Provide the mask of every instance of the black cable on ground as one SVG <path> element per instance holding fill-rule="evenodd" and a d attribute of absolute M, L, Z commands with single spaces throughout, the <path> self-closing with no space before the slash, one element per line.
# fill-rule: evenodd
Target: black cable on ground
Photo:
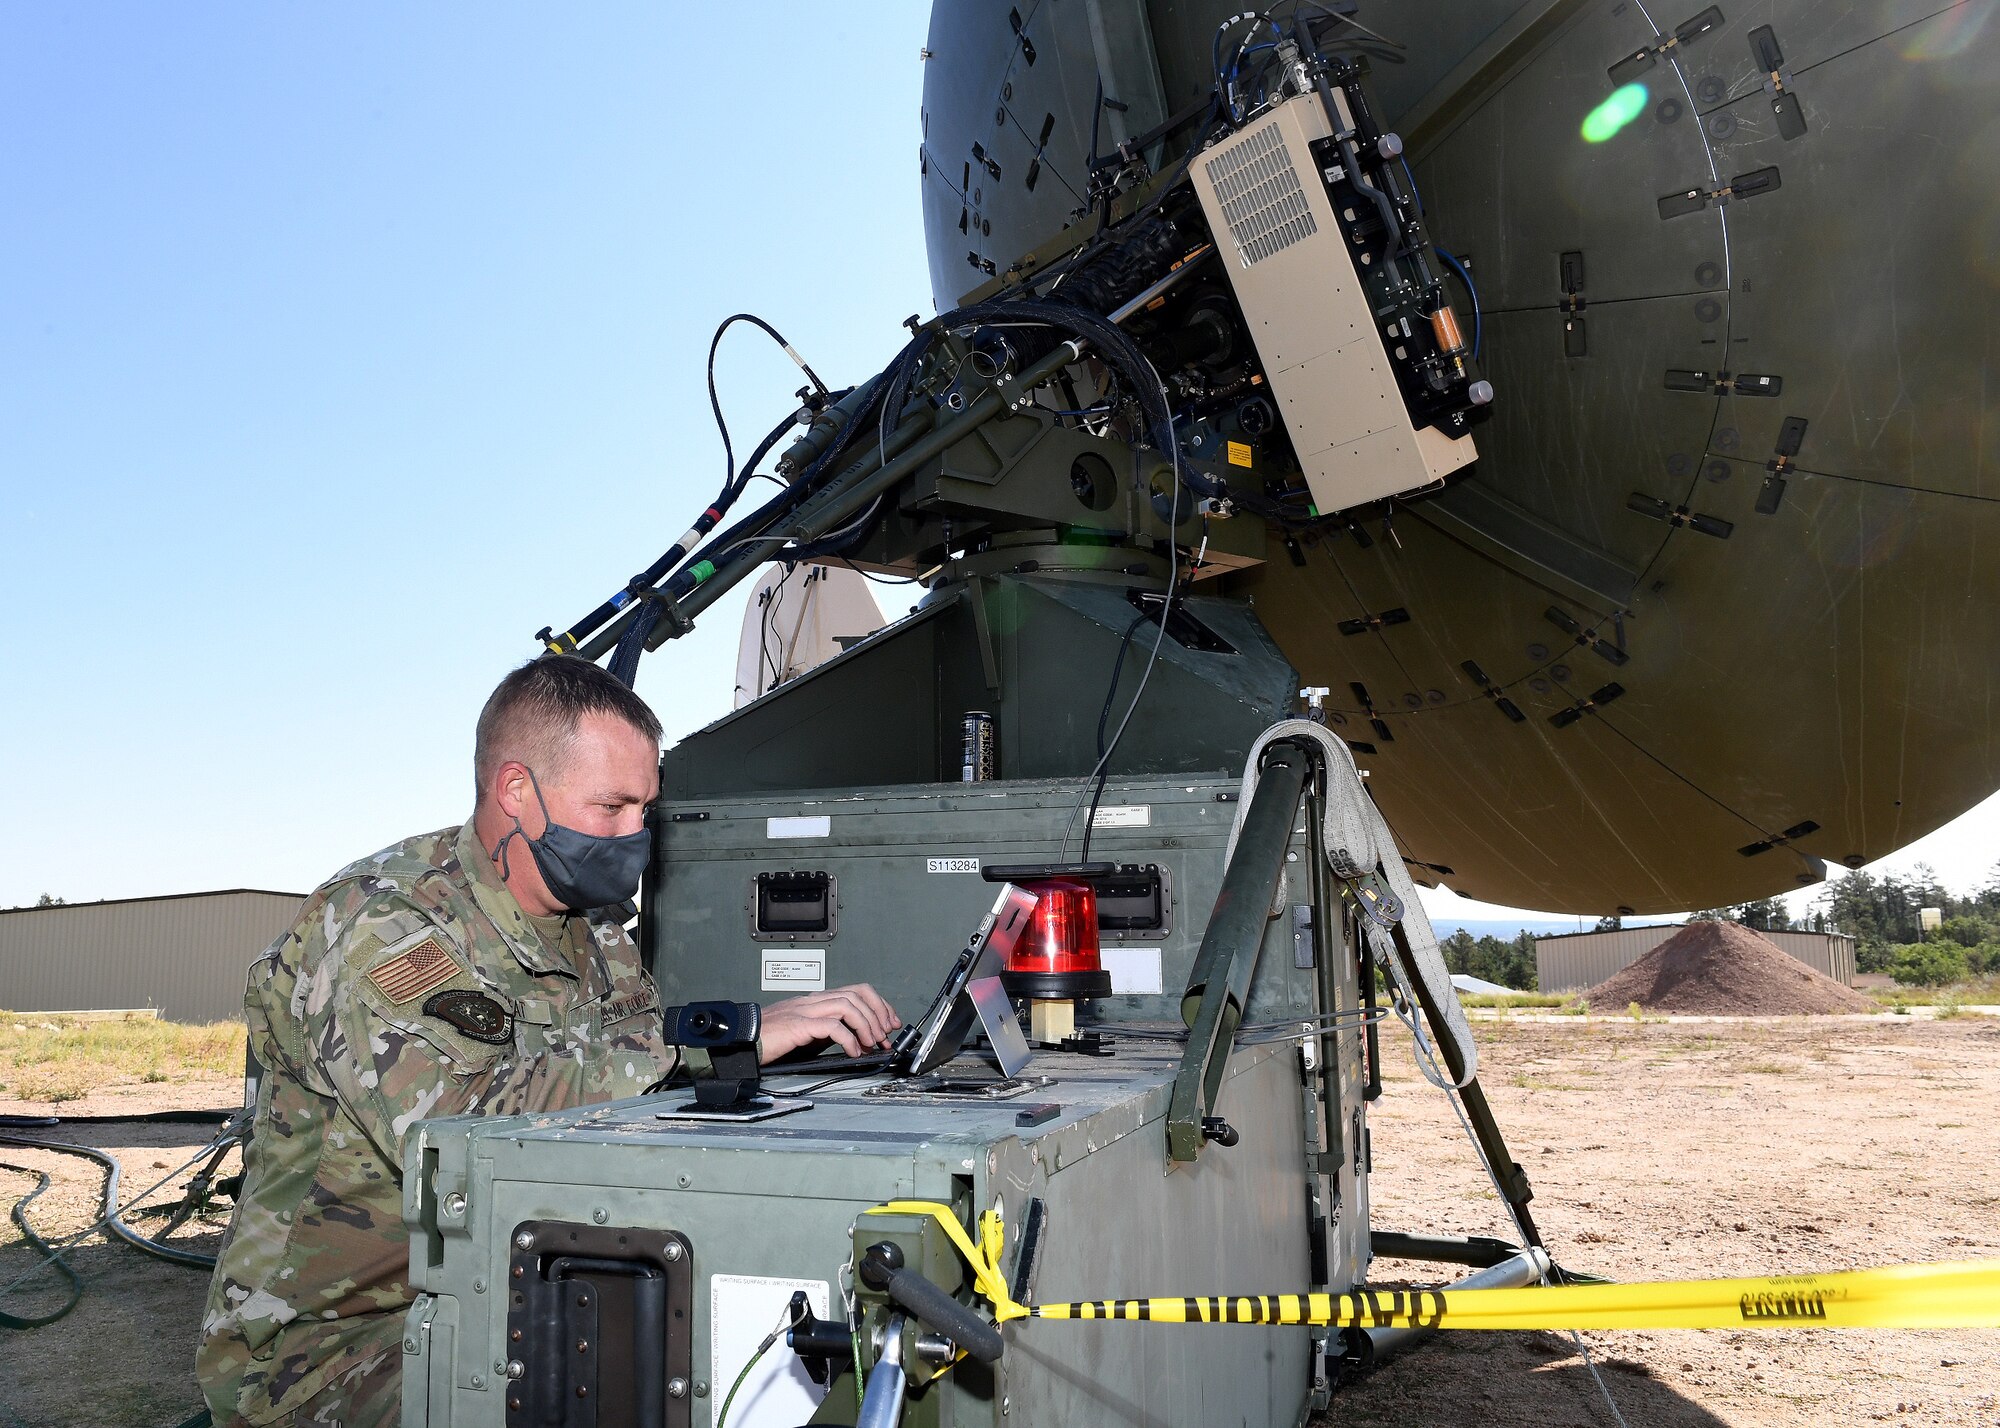
<path fill-rule="evenodd" d="M 212 1271 L 216 1262 L 215 1256 L 178 1248 L 141 1235 L 123 1221 L 117 1195 L 122 1170 L 116 1158 L 97 1148 L 0 1134 L 0 1143 L 73 1155 L 91 1160 L 106 1169 L 106 1179 L 102 1194 L 103 1226 L 124 1242 L 147 1254 L 186 1267 Z"/>
<path fill-rule="evenodd" d="M 25 1166 L 0 1161 L 0 1168 L 36 1177 L 39 1183 L 35 1189 L 15 1202 L 9 1214 L 30 1249 L 44 1255 L 68 1284 L 67 1302 L 51 1312 L 39 1315 L 16 1315 L 0 1311 L 0 1327 L 23 1330 L 45 1326 L 63 1318 L 74 1309 L 82 1297 L 83 1283 L 76 1271 L 30 1225 L 25 1214 L 26 1206 L 49 1188 L 52 1179 L 47 1173 Z"/>
<path fill-rule="evenodd" d="M 241 1107 L 220 1110 L 171 1110 L 120 1115 L 72 1116 L 68 1115 L 30 1116 L 0 1113 L 0 1129 L 42 1129 L 70 1125 L 153 1123 L 158 1124 L 224 1124 L 240 1113 Z"/>

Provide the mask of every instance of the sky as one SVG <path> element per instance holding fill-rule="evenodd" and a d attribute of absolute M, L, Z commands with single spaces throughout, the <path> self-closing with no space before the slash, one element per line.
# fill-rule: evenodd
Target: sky
<path fill-rule="evenodd" d="M 917 153 L 925 2 L 759 6 L 756 63 L 738 60 L 724 11 L 681 4 L 166 6 L 128 3 L 0 6 L 0 597 L 16 653 L 0 697 L 0 908 L 51 893 L 75 901 L 244 886 L 303 892 L 359 854 L 467 815 L 472 720 L 496 679 L 654 558 L 720 486 L 723 462 L 702 378 L 716 322 L 746 308 L 774 322 L 830 383 L 872 375 L 899 345 L 903 317 L 932 311 L 922 244 Z M 742 590 L 642 667 L 638 684 L 676 738 L 729 710 Z M 743 452 L 789 407 L 800 377 L 764 338 L 739 326 L 717 362 L 723 402 Z M 2000 847 L 2000 799 L 1883 866 L 1928 859 L 1952 888 L 1976 886 Z M 1434 895 L 1439 920 L 1547 916 Z"/>
<path fill-rule="evenodd" d="M 720 318 L 747 308 L 772 321 L 829 382 L 872 375 L 899 347 L 904 316 L 931 310 L 918 204 L 921 0 L 873 0 L 865 6 L 759 6 L 756 64 L 742 63 L 721 10 L 683 5 L 0 6 L 0 598 L 19 654 L 0 691 L 0 908 L 52 893 L 75 901 L 240 885 L 304 891 L 358 855 L 470 811 L 470 728 L 497 678 L 655 558 L 720 488 L 723 461 L 702 378 L 709 339 Z M 640 686 L 676 737 L 729 710 L 742 593 L 640 671 Z M 724 340 L 717 377 L 743 453 L 785 413 L 802 378 L 764 337 L 740 325 Z"/>

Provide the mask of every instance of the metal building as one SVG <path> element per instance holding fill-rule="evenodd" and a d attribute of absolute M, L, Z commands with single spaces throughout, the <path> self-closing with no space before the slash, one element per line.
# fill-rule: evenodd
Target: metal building
<path fill-rule="evenodd" d="M 305 895 L 245 888 L 212 892 L 0 911 L 0 1008 L 15 1012 L 156 1008 L 162 1017 L 181 1022 L 200 1023 L 241 1018 L 245 972 L 251 960 L 292 923 Z"/>
<path fill-rule="evenodd" d="M 1536 937 L 1537 987 L 1539 991 L 1560 993 L 1583 990 L 1604 981 L 1651 952 L 1686 924 L 1658 925 Z M 1822 974 L 1851 987 L 1855 974 L 1855 938 L 1840 933 L 1787 930 L 1760 933 L 1782 950 Z"/>

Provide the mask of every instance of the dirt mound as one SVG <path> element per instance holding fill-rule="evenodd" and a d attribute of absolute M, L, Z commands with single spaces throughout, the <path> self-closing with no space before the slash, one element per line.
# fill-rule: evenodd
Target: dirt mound
<path fill-rule="evenodd" d="M 1864 1012 L 1876 1009 L 1870 999 L 1805 965 L 1753 930 L 1732 922 L 1697 921 L 1687 925 L 1638 961 L 1583 994 L 1594 1010 L 1614 1011 L 1635 1002 L 1646 1010 L 1701 1015 L 1784 1015 Z"/>

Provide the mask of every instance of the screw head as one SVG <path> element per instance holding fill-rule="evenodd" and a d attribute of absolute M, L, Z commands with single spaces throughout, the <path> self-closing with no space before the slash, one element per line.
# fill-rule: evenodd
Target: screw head
<path fill-rule="evenodd" d="M 667 1392 L 670 1398 L 677 1399 L 685 1398 L 689 1385 L 684 1378 L 676 1377 L 669 1380 L 667 1387 Z"/>
<path fill-rule="evenodd" d="M 403 1346 L 406 1353 L 413 1353 L 417 1352 L 418 1347 L 416 1339 L 405 1339 Z"/>
<path fill-rule="evenodd" d="M 519 1360 L 509 1360 L 505 1366 L 505 1374 L 510 1379 L 519 1379 L 525 1374 L 525 1364 Z"/>
<path fill-rule="evenodd" d="M 487 1288 L 486 1281 L 483 1279 L 475 1279 L 472 1286 L 474 1293 L 479 1294 L 485 1293 Z"/>
<path fill-rule="evenodd" d="M 476 1374 L 470 1378 L 470 1386 L 476 1390 L 483 1390 L 486 1385 L 485 1376 Z"/>
<path fill-rule="evenodd" d="M 678 1262 L 682 1257 L 684 1252 L 680 1243 L 676 1241 L 668 1241 L 665 1246 L 664 1251 L 665 1258 L 671 1262 Z"/>
<path fill-rule="evenodd" d="M 514 1244 L 517 1249 L 526 1250 L 533 1248 L 535 1242 L 533 1234 L 529 1231 L 523 1230 L 516 1234 L 514 1238 Z"/>
<path fill-rule="evenodd" d="M 684 1189 L 689 1187 L 692 1183 L 691 1176 L 685 1173 L 678 1175 L 677 1182 L 679 1187 Z"/>
<path fill-rule="evenodd" d="M 442 1213 L 447 1216 L 455 1218 L 463 1215 L 466 1207 L 466 1198 L 462 1193 L 453 1192 L 444 1197 L 441 1206 Z"/>
<path fill-rule="evenodd" d="M 595 1224 L 603 1224 L 607 1222 L 609 1217 L 606 1209 L 599 1207 L 592 1210 L 592 1219 Z"/>

